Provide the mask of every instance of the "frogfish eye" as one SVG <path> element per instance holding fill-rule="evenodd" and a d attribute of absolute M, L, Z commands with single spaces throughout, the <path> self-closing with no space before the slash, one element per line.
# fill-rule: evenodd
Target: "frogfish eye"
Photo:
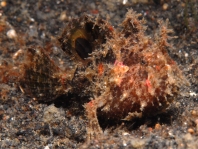
<path fill-rule="evenodd" d="M 77 38 L 75 41 L 75 50 L 82 59 L 83 59 L 87 58 L 92 51 L 92 49 L 91 45 L 89 41 L 83 38 Z"/>
<path fill-rule="evenodd" d="M 105 20 L 101 19 L 94 20 L 92 17 L 84 16 L 77 19 L 73 19 L 66 27 L 60 38 L 58 39 L 61 45 L 62 50 L 69 55 L 73 57 L 76 61 L 80 61 L 84 60 L 89 57 L 92 52 L 102 48 L 102 44 L 106 43 L 106 39 L 111 38 L 113 34 L 113 30 L 110 30 L 108 24 Z"/>

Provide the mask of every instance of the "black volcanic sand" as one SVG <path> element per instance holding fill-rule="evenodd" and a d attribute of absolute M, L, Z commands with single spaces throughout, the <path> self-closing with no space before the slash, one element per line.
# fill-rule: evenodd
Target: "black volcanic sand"
<path fill-rule="evenodd" d="M 169 41 L 175 46 L 169 52 L 172 58 L 176 61 L 191 85 L 186 87 L 181 87 L 181 93 L 164 113 L 151 117 L 146 117 L 129 122 L 113 123 L 104 123 L 100 119 L 100 123 L 104 131 L 104 136 L 86 143 L 86 118 L 84 114 L 83 102 L 78 95 L 70 95 L 58 98 L 57 100 L 48 103 L 42 102 L 38 102 L 31 98 L 23 94 L 17 85 L 11 81 L 0 84 L 0 148 L 43 148 L 47 149 L 56 148 L 133 148 L 185 148 L 189 148 L 194 149 L 198 148 L 198 43 L 198 0 L 193 0 L 189 3 L 188 0 L 166 0 L 162 1 L 152 0 L 140 0 L 145 3 L 133 3 L 129 0 L 124 6 L 122 1 L 104 0 L 100 1 L 84 0 L 69 1 L 57 0 L 45 0 L 36 2 L 33 0 L 18 0 L 14 1 L 10 0 L 8 1 L 0 2 L 0 67 L 4 66 L 16 58 L 14 53 L 21 49 L 33 46 L 54 46 L 55 56 L 60 47 L 55 44 L 57 38 L 62 32 L 67 22 L 73 18 L 78 17 L 84 14 L 99 15 L 104 18 L 108 18 L 109 22 L 115 26 L 118 26 L 124 18 L 125 14 L 129 8 L 134 9 L 137 13 L 141 13 L 147 22 L 147 34 L 154 35 L 158 25 L 158 19 L 164 20 L 169 19 L 169 28 L 175 32 L 170 36 L 178 36 Z M 73 102 L 71 101 L 79 97 L 79 102 Z"/>

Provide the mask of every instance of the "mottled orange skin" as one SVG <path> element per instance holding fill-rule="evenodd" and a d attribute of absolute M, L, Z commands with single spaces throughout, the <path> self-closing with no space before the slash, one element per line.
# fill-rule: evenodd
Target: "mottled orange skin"
<path fill-rule="evenodd" d="M 150 38 L 144 34 L 144 30 L 143 21 L 138 19 L 138 15 L 130 10 L 127 14 L 125 19 L 122 24 L 123 30 L 114 34 L 113 38 L 108 38 L 106 46 L 103 50 L 105 51 L 112 50 L 116 60 L 112 64 L 107 63 L 103 63 L 104 73 L 98 77 L 98 75 L 94 76 L 95 83 L 90 85 L 93 91 L 97 90 L 97 85 L 99 89 L 97 93 L 94 97 L 95 103 L 97 106 L 97 115 L 106 119 L 119 120 L 130 120 L 135 117 L 148 116 L 154 115 L 165 110 L 171 103 L 178 93 L 180 84 L 184 83 L 185 81 L 178 67 L 170 57 L 166 50 L 169 46 L 167 41 L 168 37 L 167 33 L 172 32 L 166 28 L 166 24 L 160 23 L 160 28 L 158 37 L 155 39 Z M 92 70 L 98 69 L 94 67 L 100 67 L 100 63 L 98 66 L 91 65 Z M 92 56 L 94 57 L 96 52 Z"/>

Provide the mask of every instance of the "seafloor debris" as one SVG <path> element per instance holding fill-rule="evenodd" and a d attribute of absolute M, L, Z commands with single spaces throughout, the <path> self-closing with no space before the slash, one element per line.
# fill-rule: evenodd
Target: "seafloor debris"
<path fill-rule="evenodd" d="M 20 85 L 25 92 L 39 100 L 47 101 L 52 100 L 63 94 L 71 93 L 76 94 L 82 97 L 89 97 L 90 101 L 84 105 L 88 120 L 88 133 L 92 135 L 94 131 L 101 132 L 98 122 L 98 117 L 102 117 L 106 119 L 115 120 L 130 120 L 136 117 L 151 115 L 164 111 L 174 99 L 179 92 L 179 87 L 187 82 L 181 73 L 175 61 L 171 59 L 167 52 L 167 48 L 172 48 L 167 41 L 170 36 L 166 35 L 172 31 L 167 28 L 167 23 L 159 22 L 160 27 L 157 35 L 153 38 L 145 35 L 145 31 L 144 20 L 139 19 L 140 16 L 130 9 L 121 25 L 121 29 L 115 29 L 105 20 L 97 18 L 95 19 L 89 16 L 85 16 L 78 19 L 74 19 L 68 24 L 59 40 L 62 49 L 70 58 L 68 66 L 64 71 L 57 66 L 50 57 L 46 54 L 45 49 L 39 48 L 31 48 L 26 51 L 24 61 L 21 67 L 23 71 L 19 80 Z"/>

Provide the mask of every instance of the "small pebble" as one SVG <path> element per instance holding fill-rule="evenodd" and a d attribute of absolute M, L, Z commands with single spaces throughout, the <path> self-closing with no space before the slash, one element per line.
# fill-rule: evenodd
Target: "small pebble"
<path fill-rule="evenodd" d="M 62 21 L 66 20 L 67 18 L 66 11 L 63 11 L 60 15 L 59 19 Z"/>
<path fill-rule="evenodd" d="M 129 0 L 123 0 L 123 5 L 125 5 L 128 1 Z"/>
<path fill-rule="evenodd" d="M 24 52 L 22 51 L 24 50 L 20 49 L 16 52 L 15 52 L 12 58 L 14 59 L 12 60 L 16 60 L 19 56 L 20 55 Z"/>
<path fill-rule="evenodd" d="M 45 149 L 50 149 L 48 145 L 43 148 Z"/>
<path fill-rule="evenodd" d="M 162 10 L 167 10 L 168 8 L 168 4 L 166 3 L 164 3 L 162 7 L 164 9 Z"/>
<path fill-rule="evenodd" d="M 124 136 L 131 135 L 129 133 L 125 132 L 123 132 L 122 135 Z"/>
<path fill-rule="evenodd" d="M 7 33 L 8 38 L 13 39 L 17 37 L 16 31 L 14 29 L 10 29 Z"/>
<path fill-rule="evenodd" d="M 185 57 L 188 57 L 188 53 L 185 53 Z"/>
<path fill-rule="evenodd" d="M 191 90 L 189 94 L 191 96 L 195 96 L 198 95 L 194 92 L 191 92 Z"/>
<path fill-rule="evenodd" d="M 123 139 L 123 146 L 127 146 L 126 140 L 125 142 Z"/>
<path fill-rule="evenodd" d="M 194 134 L 194 130 L 191 128 L 189 128 L 188 131 L 190 134 Z"/>
<path fill-rule="evenodd" d="M 196 116 L 197 114 L 196 110 L 192 110 L 191 113 L 193 116 Z"/>
<path fill-rule="evenodd" d="M 2 7 L 5 7 L 7 5 L 6 1 L 2 1 L 1 4 Z"/>
<path fill-rule="evenodd" d="M 155 125 L 155 129 L 158 130 L 162 129 L 161 128 L 161 125 L 159 123 Z"/>

